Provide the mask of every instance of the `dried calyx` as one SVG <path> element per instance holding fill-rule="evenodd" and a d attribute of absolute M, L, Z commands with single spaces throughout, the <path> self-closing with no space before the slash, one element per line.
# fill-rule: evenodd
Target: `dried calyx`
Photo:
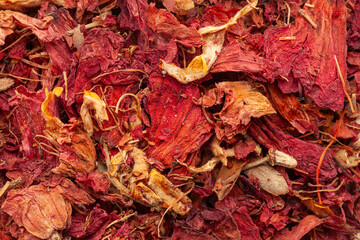
<path fill-rule="evenodd" d="M 243 167 L 243 170 L 247 170 L 263 164 L 265 163 L 269 163 L 270 165 L 275 166 L 273 165 L 282 166 L 288 168 L 295 168 L 297 165 L 297 160 L 291 156 L 281 151 L 272 149 L 270 149 L 269 148 L 268 155 L 262 158 L 258 157 L 254 159 Z"/>

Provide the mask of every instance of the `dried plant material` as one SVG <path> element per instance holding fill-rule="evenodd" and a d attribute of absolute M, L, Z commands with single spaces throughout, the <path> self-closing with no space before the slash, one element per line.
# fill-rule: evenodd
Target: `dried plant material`
<path fill-rule="evenodd" d="M 244 50 L 241 41 L 234 40 L 226 46 L 224 46 L 215 62 L 210 70 L 211 73 L 230 72 L 240 72 L 248 74 L 252 79 L 257 80 L 264 82 L 273 82 L 275 78 L 278 74 L 277 72 L 280 67 L 280 65 L 276 62 L 268 60 L 261 56 L 253 52 Z"/>
<path fill-rule="evenodd" d="M 318 131 L 317 121 L 320 121 L 322 116 L 318 116 L 314 111 L 309 111 L 302 105 L 294 94 L 286 94 L 282 93 L 280 89 L 275 85 L 273 84 L 269 86 L 269 91 L 271 98 L 270 98 L 275 108 L 281 115 L 283 117 L 290 122 L 292 126 L 296 128 L 300 133 L 304 133 L 307 131 Z"/>
<path fill-rule="evenodd" d="M 212 171 L 215 167 L 220 161 L 220 158 L 215 157 L 213 158 L 205 163 L 205 164 L 199 167 L 195 167 L 191 166 L 187 167 L 190 173 L 199 173 L 208 172 Z M 185 166 L 187 165 L 180 163 L 181 164 Z"/>
<path fill-rule="evenodd" d="M 323 206 L 316 203 L 312 198 L 308 197 L 304 197 L 299 194 L 300 193 L 295 193 L 295 194 L 302 202 L 305 206 L 315 214 L 318 216 L 323 218 L 332 215 L 334 215 L 333 211 L 327 206 Z"/>
<path fill-rule="evenodd" d="M 226 167 L 228 166 L 223 165 L 220 170 L 215 184 L 213 190 L 217 195 L 219 200 L 221 200 L 225 198 L 229 193 L 232 189 L 238 178 L 242 169 L 246 162 L 242 161 L 235 160 L 231 162 L 231 167 Z"/>
<path fill-rule="evenodd" d="M 181 15 L 186 15 L 188 11 L 194 8 L 195 6 L 193 0 L 164 0 L 163 3 L 167 10 L 178 14 Z"/>
<path fill-rule="evenodd" d="M 225 166 L 229 165 L 228 164 L 228 160 L 227 157 L 234 157 L 235 155 L 234 149 L 223 149 L 220 145 L 220 143 L 217 137 L 213 137 L 212 142 L 211 140 L 210 148 L 214 156 L 213 158 L 208 161 L 203 165 L 201 167 L 187 166 L 186 164 L 179 162 L 182 165 L 186 166 L 190 173 L 197 173 L 208 172 L 212 171 L 216 165 L 220 162 Z"/>
<path fill-rule="evenodd" d="M 194 47 L 198 47 L 202 46 L 205 42 L 202 37 L 194 27 L 190 27 L 186 26 L 179 21 L 173 14 L 168 11 L 164 9 L 158 9 L 150 5 L 146 12 L 146 19 L 150 28 L 160 37 L 165 38 L 169 36 L 175 39 L 176 43 L 190 48 Z M 191 4 L 193 0 L 176 0 L 177 1 L 182 2 L 180 1 L 186 2 Z M 175 0 L 169 1 L 165 1 L 164 4 L 168 2 L 176 3 Z"/>
<path fill-rule="evenodd" d="M 207 75 L 209 70 L 218 57 L 217 53 L 221 52 L 223 45 L 225 34 L 225 30 L 220 31 L 203 36 L 203 39 L 206 43 L 202 46 L 203 54 L 194 58 L 185 69 L 180 68 L 172 63 L 166 63 L 163 59 L 160 67 L 164 70 L 171 76 L 178 80 L 180 83 L 185 84 L 189 83 L 202 78 Z"/>
<path fill-rule="evenodd" d="M 269 165 L 265 164 L 258 166 L 245 171 L 246 176 L 253 176 L 258 182 L 259 187 L 268 192 L 276 196 L 283 195 L 287 194 L 289 191 L 288 186 L 285 179 L 284 178 L 278 171 Z"/>
<path fill-rule="evenodd" d="M 277 239 L 281 240 L 285 240 L 290 239 L 299 240 L 301 239 L 308 233 L 324 222 L 324 219 L 321 219 L 313 215 L 308 215 L 303 219 L 302 219 L 298 225 L 292 230 L 277 237 Z"/>
<path fill-rule="evenodd" d="M 247 5 L 240 10 L 225 24 L 218 26 L 209 26 L 201 28 L 197 31 L 202 35 L 208 34 L 210 33 L 214 33 L 228 28 L 231 26 L 236 24 L 238 20 L 246 14 L 254 9 L 254 6 L 256 6 L 258 2 L 257 0 L 251 0 L 253 1 L 249 1 Z"/>
<path fill-rule="evenodd" d="M 173 184 L 163 175 L 155 169 L 152 169 L 149 173 L 149 166 L 144 152 L 136 147 L 132 148 L 130 155 L 134 162 L 133 168 L 126 179 L 123 177 L 128 174 L 124 171 L 120 172 L 120 165 L 126 166 L 125 160 L 127 157 L 128 151 L 124 150 L 121 151 L 110 159 L 106 144 L 104 144 L 104 148 L 106 155 L 107 166 L 110 180 L 117 189 L 123 194 L 147 206 L 151 206 L 160 211 L 162 209 L 166 209 L 171 206 L 171 210 L 178 214 L 183 215 L 187 214 L 190 209 L 191 200 L 178 188 L 173 186 Z"/>
<path fill-rule="evenodd" d="M 41 111 L 47 122 L 47 128 L 48 128 L 54 131 L 58 131 L 60 127 L 64 126 L 63 125 L 62 121 L 58 118 L 57 117 L 53 117 L 53 115 L 51 112 L 49 105 L 52 101 L 53 102 L 55 96 L 59 97 L 61 94 L 63 90 L 61 87 L 58 87 L 53 90 L 54 91 L 49 92 L 47 88 L 45 90 L 46 95 L 46 99 L 44 101 L 41 106 Z"/>
<path fill-rule="evenodd" d="M 219 139 L 216 138 L 218 137 L 213 137 L 213 139 L 210 146 L 211 148 L 212 153 L 214 154 L 215 158 L 219 158 L 220 162 L 221 161 L 226 167 L 228 163 L 227 162 L 226 150 L 221 147 Z"/>
<path fill-rule="evenodd" d="M 268 148 L 273 148 L 279 150 L 288 154 L 296 159 L 298 163 L 297 168 L 306 173 L 308 177 L 314 181 L 316 181 L 316 175 L 319 158 L 324 151 L 325 147 L 296 138 L 284 132 L 279 126 L 275 124 L 276 120 L 270 117 L 260 120 L 256 120 L 256 123 L 249 127 L 248 134 L 260 143 Z M 334 151 L 330 151 L 326 152 L 320 172 L 321 183 L 333 180 L 337 174 L 333 159 L 332 160 Z"/>
<path fill-rule="evenodd" d="M 355 110 L 354 107 L 352 103 L 352 101 L 347 91 L 347 89 L 346 84 L 341 72 L 340 66 L 337 59 L 336 55 L 334 55 L 334 59 L 336 64 L 336 66 L 340 80 L 341 80 L 342 85 L 345 95 L 347 98 L 349 102 L 350 108 L 353 114 L 354 112 L 355 114 Z"/>
<path fill-rule="evenodd" d="M 35 185 L 26 189 L 10 191 L 6 200 L 1 207 L 1 209 L 10 215 L 17 225 L 24 228 L 33 235 L 41 239 L 47 239 L 52 235 L 55 230 L 61 230 L 68 227 L 70 223 L 72 210 L 70 202 L 65 199 L 57 190 L 56 188 L 52 188 L 48 189 L 41 185 Z"/>
<path fill-rule="evenodd" d="M 183 13 L 192 9 L 195 7 L 194 2 L 191 0 L 175 0 L 175 12 L 178 12 L 179 14 L 183 14 Z"/>
<path fill-rule="evenodd" d="M 152 169 L 149 175 L 148 185 L 154 192 L 158 196 L 159 196 L 162 202 L 162 207 L 167 208 L 171 205 L 173 211 L 181 215 L 187 214 L 190 209 L 189 205 L 192 201 L 186 196 L 182 196 L 185 194 L 177 188 L 174 187 L 170 181 L 156 170 Z M 174 203 L 179 197 L 182 197 L 180 201 L 175 204 Z"/>
<path fill-rule="evenodd" d="M 147 129 L 146 138 L 155 144 L 149 147 L 146 151 L 148 159 L 155 159 L 163 164 L 166 168 L 170 168 L 175 160 L 180 162 L 187 163 L 188 157 L 196 155 L 200 146 L 204 144 L 213 134 L 211 131 L 213 127 L 208 122 L 203 114 L 200 106 L 195 105 L 192 99 L 200 97 L 199 89 L 192 85 L 184 85 L 169 77 L 164 78 L 155 74 L 149 80 L 154 87 L 151 94 L 148 97 L 148 106 L 151 122 L 151 126 Z"/>
<path fill-rule="evenodd" d="M 73 39 L 73 43 L 75 47 L 79 52 L 84 42 L 85 38 L 84 39 L 84 34 L 82 33 L 80 29 L 80 25 L 78 26 L 74 29 Z"/>
<path fill-rule="evenodd" d="M 42 3 L 46 2 L 50 2 L 57 5 L 62 6 L 66 8 L 74 8 L 76 3 L 72 0 L 68 1 L 62 0 L 49 0 L 51 1 L 39 0 L 3 0 L 1 1 L 0 2 L 0 8 L 3 9 L 21 11 L 25 10 L 29 8 L 40 7 Z"/>
<path fill-rule="evenodd" d="M 136 176 L 137 176 L 144 175 L 142 176 L 146 179 L 148 178 L 149 166 L 146 160 L 146 156 L 144 152 L 136 147 L 131 151 L 130 156 L 134 161 L 134 165 L 132 173 L 133 174 Z"/>
<path fill-rule="evenodd" d="M 202 50 L 202 54 L 194 58 L 189 64 L 186 68 L 181 68 L 171 63 L 167 63 L 162 60 L 161 68 L 166 71 L 169 75 L 173 77 L 183 84 L 189 83 L 202 78 L 206 76 L 209 70 L 212 66 L 216 60 L 218 55 L 222 51 L 225 36 L 225 32 L 227 28 L 237 23 L 237 20 L 253 9 L 252 6 L 256 6 L 258 0 L 252 0 L 252 2 L 248 3 L 244 8 L 237 12 L 235 16 L 229 20 L 229 22 L 223 25 L 219 26 L 209 26 L 199 29 L 198 32 L 202 36 L 204 41 L 207 42 L 203 46 Z"/>
<path fill-rule="evenodd" d="M 94 170 L 96 159 L 96 152 L 92 141 L 83 133 L 76 128 L 76 123 L 74 124 L 72 132 L 68 130 L 68 126 L 61 121 L 58 117 L 54 117 L 49 106 L 53 101 L 55 96 L 60 96 L 63 90 L 62 88 L 58 87 L 51 92 L 46 89 L 46 98 L 41 106 L 41 110 L 46 121 L 46 126 L 47 130 L 45 133 L 58 150 L 60 159 L 60 165 L 52 170 L 55 173 L 61 174 L 74 177 L 78 173 L 89 173 Z"/>
<path fill-rule="evenodd" d="M 284 41 L 292 40 L 296 40 L 296 36 L 289 36 L 287 37 L 279 37 L 279 40 Z"/>
<path fill-rule="evenodd" d="M 8 90 L 15 82 L 14 81 L 12 78 L 4 77 L 6 78 L 0 78 L 0 92 Z"/>
<path fill-rule="evenodd" d="M 315 29 L 317 28 L 317 24 L 315 23 L 304 9 L 300 9 L 299 12 Z"/>
<path fill-rule="evenodd" d="M 85 90 L 83 99 L 84 99 L 83 103 L 80 110 L 80 114 L 83 121 L 85 130 L 87 131 L 87 133 L 91 135 L 93 132 L 93 123 L 91 115 L 91 110 L 95 110 L 95 114 L 94 116 L 99 126 L 102 127 L 102 122 L 109 119 L 107 114 L 105 102 L 101 100 L 99 96 L 95 93 L 86 91 Z"/>
<path fill-rule="evenodd" d="M 241 239 L 347 239 L 357 235 L 360 221 L 359 165 L 360 125 L 357 97 L 360 87 L 360 33 L 360 0 L 352 0 L 345 3 L 341 0 L 281 1 L 263 1 L 259 6 L 257 0 L 236 1 L 200 0 L 124 0 L 120 1 L 98 0 L 58 1 L 0 1 L 0 7 L 15 8 L 19 11 L 0 11 L 0 206 L 0 239 L 59 239 L 90 240 L 111 239 Z"/>
<path fill-rule="evenodd" d="M 234 130 L 238 124 L 242 124 L 247 125 L 252 117 L 258 118 L 265 115 L 272 114 L 276 113 L 268 99 L 258 91 L 257 91 L 255 87 L 248 82 L 242 81 L 236 82 L 222 82 L 217 84 L 217 88 L 221 91 L 225 93 L 225 102 L 224 106 L 219 115 L 223 122 L 231 125 Z"/>
<path fill-rule="evenodd" d="M 312 8 L 316 7 L 314 5 L 309 3 L 305 3 L 305 6 Z"/>
<path fill-rule="evenodd" d="M 5 11 L 0 11 L 0 19 L 3 19 L 0 23 L 0 46 L 4 45 L 6 37 L 14 32 L 13 28 L 14 29 L 18 24 L 24 27 L 26 27 L 32 30 L 34 34 L 35 34 L 40 38 L 44 40 L 48 38 L 54 40 L 60 36 L 52 36 L 47 34 L 47 30 L 49 23 L 53 18 L 49 16 L 44 18 L 40 20 L 41 19 L 32 18 L 24 14 L 17 12 L 7 10 Z"/>
<path fill-rule="evenodd" d="M 333 110 L 341 110 L 344 105 L 344 92 L 342 88 L 342 84 L 338 74 L 337 66 L 334 59 L 336 54 L 343 78 L 347 80 L 346 65 L 346 57 L 347 53 L 346 42 L 347 37 L 346 32 L 346 6 L 336 1 L 331 1 L 315 0 L 311 2 L 315 7 L 311 9 L 311 18 L 316 24 L 316 29 L 301 15 L 295 18 L 295 23 L 290 26 L 283 27 L 275 29 L 267 29 L 264 34 L 264 47 L 266 58 L 273 61 L 280 63 L 282 67 L 279 73 L 288 79 L 288 81 L 283 81 L 279 80 L 278 85 L 283 93 L 299 92 L 299 84 L 301 87 L 301 92 L 310 97 L 318 107 L 327 107 Z M 295 36 L 297 40 L 287 41 L 282 41 L 278 38 L 283 36 Z M 308 52 L 303 52 L 304 48 L 312 49 Z M 306 10 L 300 10 L 301 14 Z M 326 42 L 331 44 L 324 44 Z"/>
<path fill-rule="evenodd" d="M 249 158 L 252 160 L 244 165 L 243 170 L 247 170 L 256 167 L 265 163 L 268 163 L 273 166 L 275 165 L 284 167 L 289 168 L 295 168 L 297 165 L 297 160 L 291 156 L 281 151 L 277 150 L 275 150 L 271 148 L 270 150 L 269 148 L 268 155 L 264 157 L 262 157 L 258 156 L 254 158 Z"/>
<path fill-rule="evenodd" d="M 268 156 L 266 156 L 262 158 L 261 159 L 259 155 L 257 158 L 253 159 L 251 159 L 251 161 L 245 164 L 245 166 L 241 169 L 245 171 L 247 170 L 261 165 L 270 161 L 270 157 Z"/>
<path fill-rule="evenodd" d="M 269 152 L 268 152 L 270 159 L 272 165 L 276 165 L 288 168 L 295 168 L 297 165 L 297 160 L 291 156 L 281 151 L 272 149 L 269 149 Z"/>
<path fill-rule="evenodd" d="M 71 141 L 69 145 L 67 144 L 60 148 L 60 164 L 57 168 L 53 169 L 53 172 L 62 174 L 70 176 L 74 176 L 78 173 L 88 173 L 92 172 L 95 168 L 96 160 L 96 152 L 93 144 L 91 140 L 84 134 L 73 133 L 70 137 L 70 141 Z"/>
<path fill-rule="evenodd" d="M 358 166 L 358 165 L 360 162 L 359 152 L 357 151 L 353 153 L 353 154 L 349 156 L 347 151 L 344 149 L 340 149 L 334 154 L 334 158 L 341 164 L 341 166 L 345 168 L 345 169 Z"/>

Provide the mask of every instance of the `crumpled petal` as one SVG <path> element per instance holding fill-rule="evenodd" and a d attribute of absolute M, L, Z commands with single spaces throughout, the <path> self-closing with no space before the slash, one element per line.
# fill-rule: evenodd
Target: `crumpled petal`
<path fill-rule="evenodd" d="M 87 133 L 91 135 L 93 132 L 93 122 L 91 116 L 91 110 L 95 110 L 95 116 L 94 116 L 100 127 L 102 122 L 109 119 L 107 114 L 105 102 L 101 100 L 99 96 L 95 93 L 87 91 L 84 91 L 84 100 L 80 110 L 80 114 L 83 122 L 84 123 L 84 127 Z"/>
<path fill-rule="evenodd" d="M 202 78 L 207 75 L 209 70 L 216 60 L 223 47 L 223 45 L 225 38 L 225 33 L 227 28 L 237 23 L 237 20 L 247 13 L 251 11 L 256 5 L 258 1 L 254 0 L 248 3 L 245 7 L 238 11 L 234 17 L 230 19 L 228 23 L 220 26 L 209 26 L 199 29 L 198 33 L 202 35 L 204 40 L 206 41 L 202 48 L 203 53 L 199 56 L 195 57 L 189 64 L 186 68 L 181 68 L 173 64 L 166 62 L 162 60 L 161 68 L 166 71 L 169 75 L 177 79 L 181 83 L 185 84 Z"/>

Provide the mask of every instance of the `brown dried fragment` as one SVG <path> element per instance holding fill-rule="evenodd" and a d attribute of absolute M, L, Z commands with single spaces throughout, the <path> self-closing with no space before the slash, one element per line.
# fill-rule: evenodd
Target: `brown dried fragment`
<path fill-rule="evenodd" d="M 243 161 L 236 160 L 231 162 L 231 167 L 228 167 L 224 165 L 222 165 L 215 184 L 213 190 L 217 195 L 219 200 L 221 200 L 225 198 L 229 193 L 232 189 L 238 178 L 242 169 L 246 162 L 244 161 Z"/>
<path fill-rule="evenodd" d="M 119 153 L 110 158 L 107 145 L 103 144 L 105 153 L 106 153 L 108 171 L 107 175 L 112 183 L 123 195 L 127 196 L 140 203 L 154 208 L 159 211 L 169 208 L 174 212 L 181 215 L 187 214 L 190 209 L 191 200 L 180 189 L 176 187 L 163 175 L 155 169 L 152 169 L 149 174 L 149 167 L 148 160 L 145 154 L 141 149 L 134 147 L 130 150 L 125 150 L 121 149 Z M 125 162 L 129 154 L 134 161 L 134 165 L 131 172 L 125 170 L 130 168 Z M 120 162 L 122 168 L 120 173 Z"/>
<path fill-rule="evenodd" d="M 349 156 L 347 151 L 344 149 L 339 149 L 334 155 L 334 157 L 342 166 L 343 167 L 347 169 L 347 168 L 356 167 L 360 162 L 359 151 L 354 152 L 353 154 Z"/>
<path fill-rule="evenodd" d="M 308 197 L 304 197 L 300 195 L 297 191 L 294 191 L 295 195 L 299 198 L 306 207 L 318 216 L 321 217 L 327 217 L 331 215 L 334 215 L 333 211 L 327 206 L 323 206 L 316 203 L 312 198 Z"/>
<path fill-rule="evenodd" d="M 15 82 L 14 81 L 12 78 L 4 77 L 5 78 L 0 78 L 0 92 L 8 90 L 11 86 L 13 86 Z"/>
<path fill-rule="evenodd" d="M 83 44 L 85 39 L 83 34 L 80 29 L 80 25 L 78 25 L 74 30 L 73 39 L 73 43 L 76 49 L 79 51 Z"/>
<path fill-rule="evenodd" d="M 281 151 L 272 149 L 269 149 L 268 156 L 269 154 L 270 159 L 270 163 L 272 166 L 276 165 L 288 168 L 295 168 L 297 165 L 297 160 L 293 157 Z"/>
<path fill-rule="evenodd" d="M 147 179 L 148 178 L 149 166 L 149 165 L 146 160 L 146 156 L 144 152 L 141 150 L 135 147 L 134 148 L 130 154 L 130 156 L 134 161 L 134 165 L 132 173 L 133 174 L 136 176 L 143 176 Z"/>
<path fill-rule="evenodd" d="M 271 166 L 267 164 L 263 164 L 263 165 L 258 166 L 245 171 L 245 174 L 248 176 L 252 175 L 253 176 L 257 179 L 258 179 L 258 183 L 259 187 L 268 192 L 276 196 L 283 195 L 287 194 L 289 191 L 288 186 L 285 179 L 276 169 Z"/>
<path fill-rule="evenodd" d="M 168 179 L 155 169 L 152 169 L 149 175 L 149 179 L 148 183 L 149 187 L 157 194 L 155 195 L 159 196 L 162 202 L 162 207 L 167 208 L 171 206 L 173 211 L 181 215 L 187 214 L 190 209 L 190 205 L 191 201 L 181 190 L 173 186 L 173 185 Z"/>

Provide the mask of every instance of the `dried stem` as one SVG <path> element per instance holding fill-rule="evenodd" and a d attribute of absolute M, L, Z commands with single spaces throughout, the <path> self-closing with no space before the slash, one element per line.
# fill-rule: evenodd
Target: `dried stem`
<path fill-rule="evenodd" d="M 288 40 L 296 40 L 296 36 L 288 36 L 286 37 L 279 37 L 279 40 L 283 41 Z"/>
<path fill-rule="evenodd" d="M 111 74 L 123 72 L 138 72 L 142 73 L 146 75 L 147 78 L 148 76 L 149 75 L 145 72 L 141 70 L 137 69 L 119 69 L 121 70 L 117 70 L 112 72 L 107 72 L 99 75 L 92 79 L 92 81 L 96 80 L 101 77 Z"/>
<path fill-rule="evenodd" d="M 125 221 L 126 220 L 133 216 L 137 215 L 137 212 L 134 212 L 134 213 L 127 215 L 119 219 L 117 219 L 112 222 L 106 226 L 106 230 L 107 229 L 113 225 L 119 222 Z"/>
<path fill-rule="evenodd" d="M 63 71 L 64 84 L 65 90 L 65 101 L 69 100 L 68 99 L 68 82 L 67 75 L 65 71 Z"/>
<path fill-rule="evenodd" d="M 315 23 L 304 9 L 300 9 L 299 12 L 315 29 L 317 28 L 317 24 Z"/>
<path fill-rule="evenodd" d="M 101 26 L 102 24 L 102 23 L 98 21 L 95 21 L 91 23 L 85 25 L 85 29 L 89 29 L 94 27 Z M 68 31 L 67 34 L 69 36 L 73 35 L 75 31 L 75 27 L 74 29 Z"/>
<path fill-rule="evenodd" d="M 22 58 L 21 61 L 31 66 L 36 67 L 42 69 L 49 69 L 49 65 L 46 66 L 38 64 L 29 60 Z"/>
<path fill-rule="evenodd" d="M 31 70 L 35 75 L 45 78 L 55 79 L 60 77 L 62 76 L 45 76 L 37 72 L 36 72 L 34 68 L 31 68 Z"/>
<path fill-rule="evenodd" d="M 270 157 L 269 156 L 265 156 L 265 157 L 260 159 L 256 161 L 245 164 L 243 168 L 242 167 L 242 171 L 243 171 L 256 167 L 265 163 L 269 161 L 270 159 Z"/>
<path fill-rule="evenodd" d="M 30 32 L 26 32 L 26 33 L 22 35 L 17 39 L 6 47 L 0 51 L 0 53 L 5 51 L 10 48 L 16 44 L 22 39 L 25 37 L 30 35 L 32 33 Z"/>
<path fill-rule="evenodd" d="M 319 189 L 312 191 L 300 190 L 295 192 L 302 193 L 307 193 L 309 194 L 314 193 L 318 193 L 318 195 L 322 192 L 334 192 L 339 190 L 344 183 L 345 181 L 344 179 L 340 182 L 339 186 L 334 189 L 321 189 L 317 188 Z M 322 205 L 321 203 L 320 205 Z"/>
<path fill-rule="evenodd" d="M 125 97 L 130 96 L 134 98 L 137 102 L 137 110 L 136 108 L 138 115 L 138 116 L 141 120 L 141 110 L 140 101 L 137 96 L 131 93 L 125 93 L 127 94 L 123 94 L 119 99 L 116 106 L 115 113 L 118 114 L 120 104 Z"/>
<path fill-rule="evenodd" d="M 21 80 L 27 81 L 42 82 L 42 80 L 36 79 L 32 79 L 18 76 L 8 73 L 0 73 L 0 76 L 10 77 Z"/>
<path fill-rule="evenodd" d="M 353 107 L 352 101 L 348 93 L 347 92 L 346 88 L 346 84 L 341 72 L 341 71 L 336 55 L 334 55 L 334 58 L 336 63 L 338 74 L 342 84 L 343 88 L 343 90 L 349 102 L 352 113 L 356 113 L 355 112 L 354 105 Z"/>
<path fill-rule="evenodd" d="M 157 227 L 158 236 L 159 238 L 163 238 L 164 237 L 160 235 L 160 226 L 167 212 L 172 209 L 172 207 L 176 204 L 183 198 L 189 194 L 193 189 L 195 185 L 195 183 L 194 182 L 190 183 L 192 184 L 191 188 L 186 192 L 179 197 L 166 209 L 161 218 Z"/>
<path fill-rule="evenodd" d="M 286 25 L 289 25 L 290 23 L 291 10 L 289 5 L 285 0 L 284 2 L 288 10 L 287 21 Z"/>
<path fill-rule="evenodd" d="M 319 185 L 320 185 L 319 178 L 320 171 L 323 160 L 327 151 L 330 147 L 335 141 L 333 138 L 326 147 L 323 152 L 321 156 L 320 157 L 317 168 L 316 175 L 316 184 Z M 334 138 L 336 138 L 338 134 L 343 121 L 343 117 L 344 117 L 345 112 L 344 110 L 340 117 L 338 126 L 334 135 Z M 319 190 L 321 189 L 318 186 L 318 194 L 319 204 L 322 205 L 321 195 Z"/>

